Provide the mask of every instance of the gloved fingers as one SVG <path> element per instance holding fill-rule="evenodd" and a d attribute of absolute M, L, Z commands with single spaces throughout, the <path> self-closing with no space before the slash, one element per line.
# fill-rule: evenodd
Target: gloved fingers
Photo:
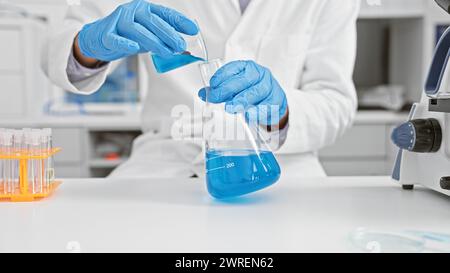
<path fill-rule="evenodd" d="M 112 33 L 105 35 L 103 42 L 106 48 L 111 49 L 115 49 L 113 50 L 123 52 L 123 55 L 127 56 L 137 54 L 140 50 L 139 44 L 133 41 Z"/>
<path fill-rule="evenodd" d="M 137 40 L 142 48 L 144 49 L 144 52 L 149 52 L 153 53 L 162 57 L 171 57 L 174 53 L 161 39 L 141 25 L 137 23 L 134 23 L 134 27 Z"/>
<path fill-rule="evenodd" d="M 198 95 L 202 100 L 206 102 L 207 101 L 211 103 L 218 104 L 230 101 L 233 97 L 234 96 L 231 90 L 229 93 L 225 94 L 220 93 L 220 91 L 209 88 L 211 87 L 207 87 L 202 89 L 198 92 Z"/>
<path fill-rule="evenodd" d="M 252 106 L 248 108 L 244 111 L 244 115 L 246 120 L 249 124 L 261 125 L 266 126 L 273 126 L 279 124 L 282 117 L 279 111 L 279 106 L 273 105 L 269 105 L 261 104 L 257 106 Z"/>
<path fill-rule="evenodd" d="M 196 23 L 181 13 L 177 11 L 160 5 L 147 3 L 150 7 L 151 12 L 155 14 L 172 26 L 176 31 L 189 35 L 198 35 L 199 29 Z"/>
<path fill-rule="evenodd" d="M 182 37 L 174 28 L 161 18 L 157 15 L 151 13 L 150 5 L 146 5 L 146 6 L 137 10 L 135 16 L 135 21 L 143 26 L 154 34 L 166 45 L 175 53 L 180 53 L 186 51 L 186 42 Z"/>
<path fill-rule="evenodd" d="M 250 124 L 255 125 L 259 124 L 259 117 L 258 113 L 259 111 L 257 107 L 256 106 L 252 106 L 252 107 L 246 109 L 245 112 L 245 118 L 246 122 Z"/>
<path fill-rule="evenodd" d="M 238 106 L 239 110 L 235 113 L 234 112 L 234 110 L 230 110 L 231 106 L 226 106 L 226 112 L 231 113 L 229 114 L 243 114 L 247 123 L 252 125 L 255 126 L 262 125 L 267 126 L 268 124 L 269 123 L 264 120 L 268 120 L 266 114 L 261 111 L 265 111 L 264 107 L 256 106 L 252 106 L 245 108 L 242 106 Z"/>
<path fill-rule="evenodd" d="M 119 35 L 124 37 L 128 39 L 132 40 L 138 43 L 141 49 L 140 53 L 151 52 L 157 55 L 164 57 L 168 57 L 173 55 L 173 51 L 166 46 L 164 42 L 162 42 L 159 38 L 144 27 L 137 23 L 131 23 L 131 27 L 129 24 L 125 29 L 121 28 Z"/>
<path fill-rule="evenodd" d="M 255 84 L 235 95 L 231 101 L 227 102 L 227 106 L 230 107 L 230 110 L 237 113 L 253 105 L 258 105 L 268 97 L 271 95 L 272 87 L 271 74 L 266 71 L 263 71 L 263 75 L 261 80 Z M 233 108 L 237 108 L 234 111 Z"/>
<path fill-rule="evenodd" d="M 221 84 L 229 79 L 234 76 L 237 75 L 241 74 L 245 69 L 247 65 L 247 61 L 234 61 L 225 65 L 218 70 L 213 76 L 210 81 L 210 87 L 215 88 L 221 85 Z"/>
<path fill-rule="evenodd" d="M 118 11 L 120 14 L 117 24 L 117 29 L 118 35 L 131 40 L 139 44 L 141 50 L 140 53 L 149 52 L 159 55 L 163 57 L 167 57 L 173 55 L 172 50 L 167 47 L 158 37 L 148 30 L 143 26 L 135 22 L 135 13 L 139 6 L 143 1 L 137 0 L 119 7 Z"/>
<path fill-rule="evenodd" d="M 203 89 L 199 90 L 198 94 L 199 98 L 205 102 L 207 102 L 207 96 L 209 87 L 205 87 L 207 88 L 201 88 Z"/>
<path fill-rule="evenodd" d="M 220 103 L 228 101 L 232 99 L 243 91 L 248 89 L 259 82 L 261 78 L 260 72 L 257 67 L 250 62 L 245 62 L 245 66 L 242 66 L 243 62 L 233 62 L 223 67 L 223 69 L 218 71 L 213 77 L 214 80 L 211 81 L 211 86 L 216 86 L 212 88 L 209 98 L 211 102 L 216 103 Z M 220 82 L 219 86 L 216 82 Z"/>
<path fill-rule="evenodd" d="M 253 117 L 257 117 L 258 123 L 262 125 L 267 125 L 271 126 L 279 124 L 281 119 L 286 115 L 288 109 L 288 105 L 287 100 L 285 96 L 278 96 L 273 93 L 271 95 L 257 105 L 255 109 L 250 109 L 250 111 L 247 111 L 247 115 L 249 115 L 249 118 Z"/>
<path fill-rule="evenodd" d="M 260 86 L 257 88 L 263 88 L 258 83 L 259 77 L 257 72 L 253 71 L 246 70 L 246 71 L 238 75 L 234 76 L 220 85 L 219 87 L 212 89 L 211 95 L 214 101 L 223 102 L 227 101 L 232 100 L 236 97 L 244 96 L 243 94 L 250 90 L 254 90 L 253 86 Z"/>
<path fill-rule="evenodd" d="M 198 95 L 203 101 L 211 103 L 218 104 L 228 101 L 230 99 L 224 99 L 227 97 L 225 97 L 221 94 L 218 92 L 208 87 L 201 89 L 198 94 Z M 230 100 L 232 98 L 231 96 Z"/>
<path fill-rule="evenodd" d="M 211 88 L 209 95 L 208 100 L 213 103 L 221 103 L 226 102 L 231 100 L 238 94 L 251 86 L 251 83 L 246 80 L 246 78 L 241 75 L 238 75 L 227 81 L 222 85 L 217 88 Z"/>

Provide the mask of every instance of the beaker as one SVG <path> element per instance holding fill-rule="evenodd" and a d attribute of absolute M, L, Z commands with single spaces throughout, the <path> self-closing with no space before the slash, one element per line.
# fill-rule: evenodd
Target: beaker
<path fill-rule="evenodd" d="M 224 199 L 236 197 L 259 191 L 272 185 L 279 180 L 281 173 L 280 167 L 264 136 L 264 127 L 252 122 L 248 122 L 244 114 L 231 114 L 226 111 L 225 104 L 213 104 L 207 101 L 211 91 L 210 84 L 210 80 L 223 63 L 221 60 L 213 60 L 200 65 L 201 74 L 207 91 L 206 100 L 203 116 L 203 135 L 205 142 L 205 150 L 206 154 L 205 158 L 207 187 L 210 194 L 217 199 Z"/>
<path fill-rule="evenodd" d="M 186 42 L 186 51 L 184 52 L 175 54 L 169 57 L 163 57 L 153 54 L 152 57 L 153 63 L 157 72 L 161 74 L 166 73 L 171 71 L 198 61 L 205 61 L 208 59 L 208 55 L 205 42 L 202 35 L 200 31 L 196 36 L 181 35 Z"/>

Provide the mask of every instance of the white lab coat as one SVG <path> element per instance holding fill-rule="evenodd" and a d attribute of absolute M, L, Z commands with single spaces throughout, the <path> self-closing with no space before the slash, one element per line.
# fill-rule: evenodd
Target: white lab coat
<path fill-rule="evenodd" d="M 238 0 L 159 0 L 154 2 L 176 9 L 198 21 L 204 35 L 211 59 L 223 58 L 227 61 L 242 59 L 251 60 L 269 68 L 280 83 L 287 95 L 290 114 L 289 127 L 285 143 L 277 153 L 284 176 L 323 176 L 324 172 L 316 156 L 317 150 L 333 143 L 351 124 L 355 115 L 357 102 L 352 76 L 356 52 L 356 30 L 355 23 L 359 9 L 359 0 L 252 0 L 245 13 L 241 14 Z M 135 142 L 131 159 L 116 170 L 113 176 L 139 177 L 189 177 L 194 174 L 203 175 L 202 144 L 195 141 L 176 141 L 171 138 L 171 130 L 174 120 L 171 113 L 174 106 L 182 104 L 193 108 L 203 104 L 197 97 L 197 92 L 202 86 L 198 66 L 194 64 L 166 74 L 157 74 L 147 53 L 139 56 L 140 63 L 145 65 L 148 88 L 142 113 L 143 135 Z M 48 42 L 48 56 L 43 63 L 44 69 L 53 82 L 69 91 L 87 94 L 95 91 L 100 87 L 116 62 L 105 71 L 84 81 L 73 84 L 69 81 L 66 70 L 74 38 L 84 24 L 105 16 L 126 0 L 82 0 L 80 6 L 72 6 L 69 10 L 65 24 L 53 33 Z M 196 122 L 195 135 L 201 126 Z"/>

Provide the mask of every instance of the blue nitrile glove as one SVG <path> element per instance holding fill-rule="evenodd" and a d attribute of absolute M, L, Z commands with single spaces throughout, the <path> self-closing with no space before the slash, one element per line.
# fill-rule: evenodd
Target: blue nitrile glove
<path fill-rule="evenodd" d="M 263 67 L 252 61 L 235 61 L 228 64 L 219 69 L 210 81 L 210 91 L 207 99 L 206 97 L 207 93 L 206 87 L 199 91 L 199 96 L 202 100 L 217 104 L 222 103 L 226 103 L 226 111 L 233 114 L 245 112 L 247 120 L 256 121 L 260 124 L 267 125 L 278 125 L 280 121 L 287 113 L 288 105 L 285 93 L 277 81 L 273 76 L 269 69 Z"/>
<path fill-rule="evenodd" d="M 179 32 L 189 35 L 196 35 L 199 30 L 195 23 L 182 14 L 174 10 L 142 0 L 136 0 L 120 6 L 110 15 L 93 23 L 85 25 L 79 34 L 78 40 L 81 53 L 87 57 L 109 62 L 140 53 L 150 52 L 163 57 L 167 57 L 177 53 L 186 51 L 186 43 Z"/>

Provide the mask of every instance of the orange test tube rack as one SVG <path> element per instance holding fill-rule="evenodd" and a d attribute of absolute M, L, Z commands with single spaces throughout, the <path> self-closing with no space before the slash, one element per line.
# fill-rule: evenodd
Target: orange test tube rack
<path fill-rule="evenodd" d="M 14 188 L 12 192 L 8 193 L 4 193 L 4 187 L 6 187 L 5 183 L 0 183 L 0 202 L 27 202 L 38 201 L 47 197 L 54 193 L 55 190 L 60 186 L 62 182 L 58 181 L 54 181 L 48 184 L 39 192 L 33 193 L 30 187 L 28 179 L 28 165 L 30 160 L 42 160 L 42 172 L 44 177 L 45 167 L 45 161 L 56 154 L 62 150 L 59 148 L 53 148 L 53 149 L 46 151 L 41 152 L 40 155 L 33 155 L 27 152 L 14 153 L 10 154 L 6 154 L 0 153 L 0 160 L 9 160 L 19 162 L 19 185 Z"/>

